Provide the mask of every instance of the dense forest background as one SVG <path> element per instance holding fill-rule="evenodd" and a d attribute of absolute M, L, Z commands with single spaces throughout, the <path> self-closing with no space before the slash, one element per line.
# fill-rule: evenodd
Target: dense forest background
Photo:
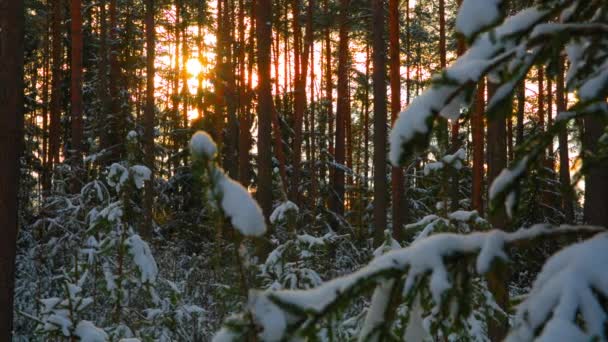
<path fill-rule="evenodd" d="M 9 104 L 23 90 L 22 116 L 0 122 L 9 132 L 0 136 L 6 161 L 21 153 L 19 169 L 2 168 L 0 190 L 8 192 L 19 183 L 18 200 L 5 210 L 17 212 L 19 229 L 9 229 L 2 250 L 3 264 L 16 257 L 16 268 L 0 268 L 0 282 L 11 290 L 0 301 L 15 312 L 3 314 L 0 329 L 17 341 L 79 339 L 95 342 L 133 337 L 145 340 L 207 341 L 223 326 L 236 329 L 256 321 L 232 315 L 260 303 L 251 300 L 250 289 L 308 289 L 359 269 L 387 250 L 410 246 L 432 234 L 486 232 L 494 228 L 509 232 L 539 223 L 564 229 L 557 238 L 536 241 L 510 254 L 510 263 L 499 262 L 488 277 L 466 274 L 472 285 L 460 288 L 469 307 L 465 321 L 448 325 L 432 307 L 433 291 L 405 301 L 415 314 L 396 313 L 379 331 L 400 331 L 394 336 L 438 340 L 499 340 L 506 336 L 516 299 L 529 291 L 549 255 L 589 234 L 575 232 L 566 227 L 608 226 L 608 156 L 605 112 L 607 75 L 594 98 L 599 101 L 593 116 L 566 115 L 580 110 L 581 96 L 572 85 L 573 52 L 562 53 L 567 37 L 547 37 L 548 47 L 530 64 L 499 109 L 489 101 L 510 77 L 492 73 L 469 85 L 467 105 L 449 120 L 439 116 L 426 137 L 426 149 L 389 161 L 389 132 L 401 113 L 426 89 L 452 83 L 444 70 L 475 45 L 475 36 L 455 28 L 462 0 L 106 0 L 23 0 L 24 17 L 5 15 L 0 21 L 0 67 L 9 65 L 9 55 L 23 48 L 23 88 L 5 67 L 0 74 L 0 93 Z M 348 306 L 298 331 L 312 339 L 352 340 L 364 332 L 369 297 L 356 295 Z M 597 0 L 585 5 L 575 1 L 492 1 L 506 17 L 532 6 L 552 9 L 547 21 L 556 22 L 567 6 L 580 6 L 577 20 L 607 25 L 608 7 Z M 518 189 L 496 205 L 491 184 L 509 167 L 519 182 Z M 605 42 L 592 32 L 608 32 L 601 26 L 586 30 L 594 56 L 586 67 L 607 70 Z M 22 27 L 23 42 L 2 32 Z M 22 1 L 3 0 L 0 9 L 5 13 Z M 479 14 L 461 20 L 492 16 L 481 8 Z M 255 339 L 256 334 L 245 329 L 241 338 Z M 10 217 L 0 223 L 17 227 Z M 265 222 L 257 219 L 258 203 Z M 261 335 L 260 340 L 274 340 L 272 335 Z"/>

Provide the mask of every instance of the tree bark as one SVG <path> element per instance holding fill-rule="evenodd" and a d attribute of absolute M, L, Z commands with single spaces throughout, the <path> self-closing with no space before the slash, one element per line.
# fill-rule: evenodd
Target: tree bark
<path fill-rule="evenodd" d="M 608 120 L 599 113 L 594 113 L 584 118 L 583 148 L 585 152 L 583 163 L 586 170 L 585 177 L 584 216 L 584 222 L 591 225 L 596 225 L 608 227 L 608 158 L 601 158 L 598 141 L 604 133 Z"/>
<path fill-rule="evenodd" d="M 484 212 L 483 197 L 484 159 L 484 122 L 485 100 L 485 82 L 482 78 L 478 85 L 474 108 L 471 117 L 472 143 L 473 148 L 472 193 L 472 208 L 477 211 L 482 216 Z"/>
<path fill-rule="evenodd" d="M 61 88 L 62 80 L 62 62 L 63 53 L 61 41 L 62 0 L 53 1 L 52 11 L 53 15 L 52 30 L 52 84 L 50 116 L 49 143 L 49 169 L 52 170 L 55 165 L 59 163 L 60 147 L 60 131 L 61 129 L 60 122 L 63 93 Z"/>
<path fill-rule="evenodd" d="M 401 109 L 400 68 L 399 25 L 399 0 L 389 0 L 389 45 L 390 67 L 391 106 L 391 123 L 394 124 L 399 115 Z M 393 167 L 391 180 L 392 184 L 392 213 L 393 235 L 396 240 L 400 241 L 403 236 L 403 224 L 405 223 L 407 207 L 404 202 L 404 175 L 402 167 Z"/>
<path fill-rule="evenodd" d="M 372 39 L 373 47 L 372 51 L 373 69 L 373 96 L 374 118 L 374 205 L 373 213 L 374 233 L 374 245 L 379 246 L 384 240 L 384 231 L 386 227 L 387 194 L 388 188 L 386 177 L 387 170 L 386 163 L 386 141 L 387 111 L 386 102 L 387 98 L 386 89 L 386 66 L 384 32 L 384 27 L 385 21 L 383 4 L 383 0 L 372 0 Z"/>
<path fill-rule="evenodd" d="M 155 0 L 146 0 L 145 26 L 146 44 L 146 100 L 144 114 L 144 125 L 143 139 L 145 164 L 151 171 L 150 180 L 146 181 L 144 199 L 144 223 L 142 231 L 142 235 L 149 240 L 152 236 L 153 226 L 153 207 L 155 167 L 154 136 L 154 124 L 155 114 L 154 91 L 155 65 L 154 66 L 155 54 L 155 25 L 154 20 L 155 4 Z"/>
<path fill-rule="evenodd" d="M 266 218 L 268 218 L 272 212 L 272 163 L 271 128 L 272 114 L 274 110 L 271 89 L 271 57 L 270 44 L 272 37 L 272 1 L 268 0 L 257 0 L 256 15 L 256 33 L 258 48 L 257 52 L 258 62 L 258 106 L 257 110 L 258 118 L 258 172 L 257 199 L 261 207 Z"/>
<path fill-rule="evenodd" d="M 20 167 L 20 157 L 23 146 L 23 66 L 24 44 L 24 4 L 22 0 L 0 0 L 0 158 L 3 162 L 3 166 L 0 170 L 0 231 L 1 235 L 0 244 L 0 341 L 11 341 L 13 326 L 13 309 L 16 247 L 18 230 L 18 195 Z"/>
<path fill-rule="evenodd" d="M 349 60 L 349 28 L 348 12 L 350 0 L 340 0 L 339 28 L 338 65 L 337 106 L 335 126 L 335 163 L 341 167 L 333 167 L 332 178 L 332 193 L 330 199 L 330 210 L 341 216 L 344 214 L 344 195 L 345 191 L 344 182 L 344 171 L 341 166 L 345 164 L 345 120 L 350 119 L 350 101 L 348 89 L 348 80 L 350 67 Z M 338 222 L 333 221 L 334 228 L 338 229 Z"/>
<path fill-rule="evenodd" d="M 574 223 L 574 200 L 571 186 L 568 139 L 568 130 L 566 125 L 558 134 L 559 152 L 559 178 L 562 190 L 562 201 L 561 205 L 564 213 L 566 223 Z M 564 74 L 564 58 L 560 56 L 558 63 L 558 68 L 556 80 L 556 107 L 557 115 L 562 112 L 566 111 L 567 102 L 566 98 Z"/>
<path fill-rule="evenodd" d="M 82 171 L 83 138 L 84 134 L 83 121 L 82 77 L 83 67 L 83 40 L 82 23 L 81 0 L 71 0 L 71 97 L 71 157 L 71 163 L 74 168 L 75 173 L 71 183 L 72 187 L 72 192 L 80 192 L 80 187 L 81 177 L 83 176 Z"/>
<path fill-rule="evenodd" d="M 511 109 L 508 104 L 497 117 L 489 121 L 488 125 L 487 134 L 488 148 L 487 154 L 488 160 L 488 185 L 493 182 L 507 165 L 506 132 L 506 127 L 505 114 L 510 113 Z M 509 279 L 508 270 L 505 264 L 501 263 L 495 267 L 487 276 L 488 286 L 496 302 L 503 310 L 507 311 L 509 303 L 508 282 Z M 488 335 L 492 341 L 502 341 L 508 332 L 508 319 L 493 318 L 489 320 L 488 329 Z M 507 224 L 505 213 L 501 210 L 497 210 L 490 215 L 490 222 L 495 229 L 505 229 Z M 488 82 L 488 99 L 491 99 L 498 85 Z"/>

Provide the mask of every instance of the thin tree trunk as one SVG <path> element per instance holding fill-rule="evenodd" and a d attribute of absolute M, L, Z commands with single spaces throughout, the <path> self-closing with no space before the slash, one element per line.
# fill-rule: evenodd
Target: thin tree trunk
<path fill-rule="evenodd" d="M 364 112 L 364 123 L 363 121 L 364 129 L 364 179 L 365 187 L 369 187 L 369 176 L 370 172 L 369 163 L 369 144 L 370 138 L 369 134 L 370 128 L 369 120 L 370 108 L 370 81 L 370 60 L 371 62 L 370 44 L 366 43 L 365 75 L 365 83 L 364 106 L 363 110 Z"/>
<path fill-rule="evenodd" d="M 155 114 L 154 91 L 155 65 L 154 66 L 155 54 L 155 31 L 154 14 L 155 0 L 146 0 L 145 26 L 146 44 L 146 99 L 144 115 L 144 125 L 143 139 L 145 164 L 151 171 L 150 180 L 146 181 L 144 199 L 144 220 L 142 232 L 143 236 L 148 239 L 152 238 L 154 183 L 155 168 L 154 135 L 154 122 Z"/>
<path fill-rule="evenodd" d="M 438 8 L 439 14 L 439 47 L 440 67 L 442 70 L 446 68 L 447 64 L 446 47 L 446 32 L 445 9 L 445 0 L 439 0 L 439 4 Z M 440 118 L 440 120 L 437 120 L 437 125 L 436 129 L 439 146 L 442 152 L 446 152 L 448 148 L 448 133 L 447 120 Z"/>
<path fill-rule="evenodd" d="M 272 38 L 272 2 L 269 0 L 257 0 L 256 15 L 256 34 L 258 46 L 257 52 L 258 70 L 258 143 L 258 176 L 257 199 L 267 219 L 272 211 L 272 158 L 271 131 L 273 107 L 273 103 L 271 89 L 271 74 L 270 76 L 271 59 L 270 42 Z"/>
<path fill-rule="evenodd" d="M 373 47 L 372 51 L 373 69 L 373 96 L 374 118 L 374 205 L 373 213 L 374 233 L 374 245 L 378 246 L 383 243 L 384 238 L 383 234 L 386 227 L 386 215 L 388 198 L 388 187 L 386 177 L 387 172 L 386 163 L 386 135 L 387 117 L 386 99 L 386 67 L 384 31 L 385 20 L 384 15 L 383 0 L 372 0 L 372 39 Z"/>
<path fill-rule="evenodd" d="M 82 175 L 82 170 L 83 136 L 84 136 L 83 119 L 82 79 L 83 65 L 83 40 L 82 23 L 81 0 L 71 0 L 71 97 L 71 149 L 72 155 L 70 156 L 72 165 L 76 171 L 71 183 L 72 192 L 80 192 L 80 186 L 79 182 L 83 182 Z"/>
<path fill-rule="evenodd" d="M 479 83 L 477 91 L 474 109 L 471 116 L 472 145 L 473 147 L 472 194 L 472 208 L 482 215 L 484 211 L 483 200 L 484 155 L 484 122 L 485 100 L 485 81 L 482 79 Z"/>
<path fill-rule="evenodd" d="M 334 148 L 334 128 L 333 105 L 333 95 L 332 72 L 331 43 L 329 27 L 326 27 L 324 32 L 325 36 L 325 64 L 326 68 L 325 73 L 325 99 L 327 111 L 328 130 L 327 134 L 329 138 L 329 146 L 328 148 L 330 155 L 334 156 L 335 153 Z M 329 7 L 328 0 L 324 0 L 324 11 L 326 16 L 329 15 Z M 330 176 L 333 180 L 333 168 L 330 171 Z"/>
<path fill-rule="evenodd" d="M 245 25 L 244 21 L 245 13 L 244 0 L 239 0 L 238 28 L 239 34 L 239 77 L 240 81 L 239 90 L 239 147 L 238 151 L 239 165 L 239 181 L 245 187 L 249 186 L 250 174 L 250 159 L 249 152 L 251 148 L 251 138 L 249 116 L 248 104 L 246 98 L 246 90 L 248 93 L 250 89 L 246 89 L 245 78 Z M 251 18 L 254 18 L 253 13 Z"/>
<path fill-rule="evenodd" d="M 109 56 L 110 76 L 109 88 L 110 100 L 111 123 L 110 146 L 111 150 L 110 157 L 111 162 L 119 160 L 123 156 L 124 148 L 122 142 L 124 138 L 122 132 L 124 128 L 122 117 L 121 101 L 121 97 L 119 93 L 120 71 L 120 66 L 118 60 L 118 34 L 119 30 L 118 26 L 117 9 L 117 0 L 110 0 L 109 11 L 110 37 L 110 52 Z"/>
<path fill-rule="evenodd" d="M 390 67 L 391 106 L 391 124 L 395 123 L 401 109 L 400 68 L 399 26 L 399 0 L 389 0 L 389 45 Z M 393 235 L 396 240 L 401 241 L 403 236 L 402 228 L 407 217 L 406 213 L 407 207 L 404 202 L 404 175 L 402 167 L 393 167 L 391 180 L 392 184 L 392 213 Z"/>
<path fill-rule="evenodd" d="M 559 157 L 560 161 L 559 168 L 559 177 L 562 190 L 562 209 L 564 213 L 566 223 L 574 223 L 574 200 L 571 185 L 569 156 L 568 135 L 568 130 L 566 126 L 558 133 L 559 149 Z M 566 111 L 566 104 L 567 106 L 564 78 L 564 58 L 559 56 L 558 67 L 556 82 L 556 107 L 557 115 Z"/>
<path fill-rule="evenodd" d="M 345 122 L 346 118 L 350 117 L 350 100 L 348 96 L 348 80 L 350 67 L 349 62 L 348 50 L 349 46 L 349 29 L 348 16 L 349 0 L 340 0 L 339 28 L 338 68 L 337 105 L 335 135 L 335 163 L 340 167 L 334 167 L 332 174 L 332 190 L 330 208 L 336 214 L 342 216 L 344 213 L 344 195 L 345 191 L 344 184 L 344 171 L 342 167 L 345 161 Z M 338 229 L 338 223 L 334 220 L 333 224 L 334 228 Z"/>
<path fill-rule="evenodd" d="M 13 313 L 15 266 L 18 226 L 18 197 L 20 166 L 20 157 L 23 146 L 23 84 L 24 20 L 24 4 L 22 0 L 3 1 L 0 5 L 0 68 L 0 158 L 3 162 L 3 166 L 0 170 L 0 230 L 1 234 L 0 245 L 0 341 L 11 341 L 13 327 Z"/>
<path fill-rule="evenodd" d="M 53 2 L 52 10 L 53 14 L 52 33 L 52 85 L 50 119 L 49 144 L 49 151 L 50 159 L 49 168 L 52 170 L 55 165 L 59 163 L 60 145 L 60 128 L 61 106 L 63 94 L 61 87 L 62 79 L 62 58 L 63 54 L 61 40 L 61 26 L 62 14 L 61 10 L 62 4 L 62 0 L 57 0 Z"/>
<path fill-rule="evenodd" d="M 108 148 L 110 139 L 108 131 L 103 123 L 107 122 L 107 118 L 105 117 L 108 113 L 110 108 L 108 90 L 108 67 L 107 30 L 106 3 L 101 1 L 100 6 L 99 22 L 100 20 L 100 35 L 99 40 L 100 40 L 98 52 L 99 55 L 98 76 L 99 81 L 98 92 L 101 104 L 100 117 L 98 118 L 99 126 L 97 131 L 100 137 L 100 143 L 102 149 Z"/>
<path fill-rule="evenodd" d="M 608 120 L 596 114 L 584 117 L 583 121 L 584 125 L 583 146 L 583 150 L 586 151 L 583 161 L 583 165 L 586 169 L 585 180 L 584 211 L 584 222 L 588 224 L 608 227 L 608 160 L 605 158 L 599 159 L 600 147 L 598 141 L 604 133 Z M 591 161 L 590 159 L 596 159 Z"/>
<path fill-rule="evenodd" d="M 50 57 L 49 59 L 50 49 L 50 21 L 47 15 L 47 19 L 45 22 L 45 32 L 43 46 L 44 59 L 43 63 L 42 106 L 42 166 L 41 183 L 43 196 L 46 196 L 50 187 L 50 178 L 51 172 L 49 160 L 49 99 Z"/>
<path fill-rule="evenodd" d="M 525 79 L 523 79 L 521 84 L 517 90 L 517 113 L 516 136 L 516 145 L 519 145 L 523 143 L 524 133 L 525 95 Z"/>
<path fill-rule="evenodd" d="M 305 109 L 306 95 L 305 89 L 307 72 L 304 67 L 307 56 L 302 54 L 302 47 L 301 30 L 299 22 L 300 18 L 300 0 L 292 0 L 292 19 L 294 34 L 294 128 L 294 136 L 292 148 L 293 154 L 293 170 L 291 186 L 291 194 L 296 203 L 300 204 L 301 197 L 299 188 L 301 169 L 302 145 L 302 133 L 303 117 Z"/>

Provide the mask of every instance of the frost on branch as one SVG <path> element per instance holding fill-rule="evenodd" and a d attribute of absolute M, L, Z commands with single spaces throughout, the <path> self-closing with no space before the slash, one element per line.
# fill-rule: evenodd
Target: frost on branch
<path fill-rule="evenodd" d="M 539 331 L 539 340 L 546 341 L 569 340 L 606 340 L 605 327 L 607 319 L 604 305 L 608 296 L 608 273 L 603 271 L 608 261 L 608 233 L 602 233 L 589 240 L 566 247 L 548 260 L 534 282 L 532 290 L 524 302 L 518 306 L 514 328 L 506 341 L 510 342 L 531 341 Z"/>
<path fill-rule="evenodd" d="M 217 149 L 215 143 L 207 133 L 202 131 L 197 131 L 192 137 L 190 143 L 191 152 L 195 160 L 203 163 L 204 174 L 210 187 L 211 194 L 224 214 L 229 217 L 232 225 L 244 236 L 262 236 L 266 231 L 266 226 L 264 217 L 261 209 L 258 204 L 252 197 L 250 193 L 239 183 L 233 180 L 220 168 L 216 165 L 215 160 Z"/>

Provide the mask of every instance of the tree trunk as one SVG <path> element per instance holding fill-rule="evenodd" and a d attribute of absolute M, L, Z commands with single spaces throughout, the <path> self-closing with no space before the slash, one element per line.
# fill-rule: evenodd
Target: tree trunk
<path fill-rule="evenodd" d="M 584 222 L 591 225 L 596 225 L 608 227 L 608 160 L 605 158 L 601 159 L 598 141 L 604 133 L 608 120 L 599 113 L 595 113 L 584 117 L 584 124 L 583 147 L 585 153 L 583 162 L 586 169 L 585 178 L 584 213 Z"/>
<path fill-rule="evenodd" d="M 439 0 L 438 10 L 439 12 L 439 47 L 440 67 L 443 71 L 447 66 L 446 45 L 446 32 L 445 9 L 445 0 Z M 448 152 L 448 133 L 447 120 L 440 118 L 437 122 L 436 130 L 439 147 L 442 152 Z"/>
<path fill-rule="evenodd" d="M 342 167 L 345 161 L 345 120 L 350 117 L 350 101 L 348 89 L 348 80 L 350 68 L 349 59 L 349 27 L 348 12 L 350 0 L 340 0 L 339 28 L 338 65 L 337 105 L 335 129 L 335 163 L 340 167 L 333 167 L 332 178 L 332 193 L 330 199 L 330 210 L 341 216 L 344 214 L 344 195 L 345 191 L 344 182 L 344 171 Z M 338 222 L 333 221 L 333 225 L 336 230 L 338 227 Z"/>
<path fill-rule="evenodd" d="M 525 103 L 525 79 L 523 79 L 521 85 L 517 89 L 517 112 L 516 135 L 516 145 L 519 145 L 523 143 L 524 133 L 524 125 Z"/>
<path fill-rule="evenodd" d="M 258 150 L 258 172 L 257 199 L 261 207 L 266 218 L 268 218 L 272 212 L 272 162 L 271 127 L 273 108 L 273 103 L 271 89 L 271 57 L 270 44 L 272 37 L 272 1 L 268 0 L 257 0 L 256 15 L 256 34 L 258 46 L 257 54 L 258 60 L 258 140 L 257 144 Z"/>
<path fill-rule="evenodd" d="M 63 93 L 61 88 L 62 78 L 62 60 L 63 54 L 61 40 L 61 28 L 62 14 L 61 10 L 62 4 L 62 0 L 57 0 L 53 2 L 52 10 L 53 14 L 52 33 L 52 85 L 50 117 L 49 144 L 49 167 L 51 171 L 55 165 L 59 163 L 61 126 L 60 127 L 62 101 Z"/>
<path fill-rule="evenodd" d="M 327 111 L 328 130 L 327 135 L 329 138 L 329 145 L 328 150 L 330 155 L 334 156 L 334 127 L 333 104 L 332 64 L 330 30 L 327 26 L 324 31 L 325 37 L 325 64 L 326 68 L 325 73 L 325 100 Z M 324 12 L 327 17 L 329 14 L 329 7 L 328 0 L 324 0 Z M 330 169 L 330 176 L 333 180 L 333 169 Z"/>
<path fill-rule="evenodd" d="M 22 0 L 0 0 L 0 158 L 3 162 L 3 166 L 0 170 L 0 230 L 1 234 L 0 245 L 0 341 L 11 341 L 13 326 L 13 310 L 16 246 L 18 230 L 18 195 L 20 167 L 20 157 L 23 146 L 23 88 L 24 22 L 24 4 Z"/>
<path fill-rule="evenodd" d="M 484 211 L 483 200 L 484 155 L 484 122 L 485 100 L 485 83 L 483 79 L 479 82 L 474 107 L 471 117 L 472 145 L 473 150 L 472 191 L 472 208 L 482 215 Z"/>
<path fill-rule="evenodd" d="M 239 76 L 240 80 L 239 91 L 239 146 L 238 150 L 239 180 L 243 186 L 248 187 L 250 182 L 250 159 L 249 152 L 251 148 L 251 135 L 250 130 L 249 105 L 246 94 L 249 94 L 250 90 L 245 83 L 245 25 L 244 21 L 245 13 L 244 0 L 239 0 L 238 28 L 239 32 Z M 252 18 L 255 18 L 254 14 L 252 12 Z M 253 26 L 253 19 L 250 24 Z"/>
<path fill-rule="evenodd" d="M 82 75 L 83 69 L 83 40 L 82 23 L 81 0 L 71 0 L 71 97 L 71 159 L 71 163 L 74 168 L 75 173 L 71 183 L 72 187 L 72 192 L 80 192 L 80 184 L 83 180 L 82 167 L 83 141 L 84 132 L 83 123 Z"/>
<path fill-rule="evenodd" d="M 400 68 L 399 26 L 399 0 L 389 0 L 389 45 L 390 67 L 391 106 L 391 123 L 394 124 L 399 115 L 401 109 Z M 402 229 L 407 217 L 406 213 L 407 207 L 404 202 L 404 175 L 402 167 L 393 167 L 391 180 L 392 184 L 392 213 L 393 235 L 396 240 L 401 241 L 403 234 Z"/>
<path fill-rule="evenodd" d="M 507 165 L 506 133 L 506 127 L 505 114 L 511 111 L 510 105 L 506 105 L 498 116 L 488 123 L 487 135 L 488 147 L 487 155 L 488 159 L 488 184 L 491 185 L 501 172 Z M 504 263 L 499 263 L 493 270 L 488 273 L 487 279 L 489 289 L 493 295 L 496 302 L 503 310 L 507 311 L 509 303 L 508 282 L 509 279 L 508 270 Z M 508 332 L 508 319 L 502 319 L 494 318 L 489 320 L 488 329 L 488 335 L 492 341 L 502 341 Z M 505 215 L 502 210 L 498 210 L 490 214 L 490 222 L 495 229 L 505 229 L 507 224 Z M 497 86 L 496 84 L 488 83 L 488 99 L 492 98 Z"/>
<path fill-rule="evenodd" d="M 111 152 L 109 161 L 112 162 L 122 159 L 124 152 L 124 147 L 122 143 L 125 137 L 123 133 L 125 126 L 124 127 L 123 116 L 121 106 L 121 97 L 119 91 L 119 86 L 121 74 L 118 58 L 119 53 L 118 48 L 119 31 L 117 13 L 117 0 L 110 0 L 109 9 L 110 39 L 110 52 L 109 56 L 110 76 L 109 88 L 111 120 L 110 121 L 110 146 Z"/>
<path fill-rule="evenodd" d="M 383 0 L 372 0 L 372 39 L 373 47 L 372 51 L 373 69 L 373 96 L 374 118 L 374 205 L 373 213 L 374 231 L 374 245 L 379 246 L 384 240 L 384 230 L 386 226 L 387 194 L 388 190 L 386 176 L 386 128 L 387 124 L 386 89 L 386 85 L 385 74 L 386 76 L 384 29 L 385 20 L 384 15 Z"/>
<path fill-rule="evenodd" d="M 565 217 L 565 222 L 572 224 L 574 220 L 574 200 L 571 186 L 568 139 L 568 130 L 566 125 L 558 134 L 559 150 L 559 158 L 560 162 L 559 167 L 559 177 L 562 190 L 562 207 Z M 566 110 L 567 103 L 566 98 L 564 74 L 564 58 L 559 56 L 558 67 L 556 82 L 556 110 L 558 115 Z"/>
<path fill-rule="evenodd" d="M 155 114 L 154 91 L 155 65 L 154 66 L 155 54 L 155 45 L 154 0 L 146 0 L 145 26 L 146 42 L 146 99 L 144 115 L 144 130 L 143 134 L 144 156 L 144 163 L 151 171 L 150 180 L 146 182 L 145 186 L 144 209 L 144 220 L 142 232 L 143 236 L 148 239 L 152 238 L 153 225 L 153 210 L 155 157 L 154 148 L 154 122 Z"/>

